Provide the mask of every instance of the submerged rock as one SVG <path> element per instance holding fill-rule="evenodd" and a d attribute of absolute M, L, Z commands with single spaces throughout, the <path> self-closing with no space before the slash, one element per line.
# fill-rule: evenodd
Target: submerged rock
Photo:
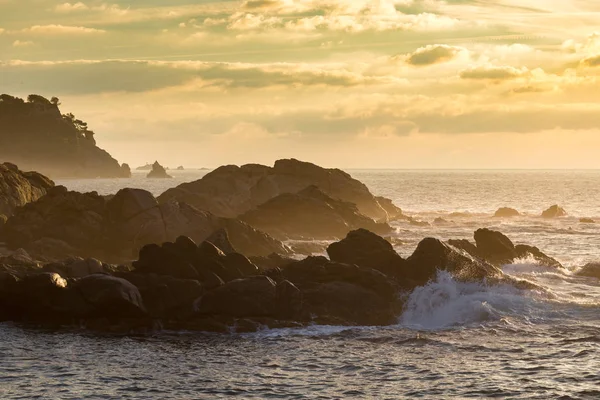
<path fill-rule="evenodd" d="M 343 237 L 351 230 L 363 228 L 385 235 L 393 230 L 387 223 L 377 223 L 373 219 L 362 214 L 354 204 L 331 198 L 315 186 L 310 186 L 296 193 L 285 193 L 269 200 L 255 209 L 247 212 L 239 217 L 243 221 L 282 240 L 295 239 L 329 239 Z"/>
<path fill-rule="evenodd" d="M 156 161 L 152 166 L 152 170 L 147 174 L 147 178 L 161 178 L 159 179 L 168 178 L 172 178 L 172 176 L 168 175 L 164 167 L 157 162 L 159 161 Z"/>
<path fill-rule="evenodd" d="M 542 215 L 543 218 L 557 218 L 567 216 L 568 214 L 565 209 L 557 205 L 553 205 L 548 209 L 543 212 Z"/>
<path fill-rule="evenodd" d="M 495 214 L 494 217 L 499 218 L 506 218 L 517 217 L 521 215 L 519 211 L 515 209 L 506 207 L 505 207 L 498 209 Z"/>
<path fill-rule="evenodd" d="M 581 218 L 579 222 L 585 224 L 594 224 L 597 222 L 594 219 L 590 218 Z"/>
<path fill-rule="evenodd" d="M 388 213 L 365 185 L 339 169 L 325 169 L 310 163 L 290 159 L 276 161 L 274 167 L 251 164 L 240 166 L 223 166 L 209 173 L 198 181 L 183 184 L 168 190 L 159 197 L 160 203 L 175 199 L 186 202 L 201 209 L 223 217 L 237 217 L 284 193 L 296 193 L 313 184 L 331 198 L 355 204 L 361 213 L 376 220 L 388 219 Z M 390 205 L 385 203 L 386 209 Z"/>

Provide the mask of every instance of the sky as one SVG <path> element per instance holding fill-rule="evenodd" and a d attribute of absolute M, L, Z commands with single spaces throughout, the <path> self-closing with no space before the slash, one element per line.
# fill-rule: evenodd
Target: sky
<path fill-rule="evenodd" d="M 214 167 L 222 164 L 271 163 L 276 159 L 293 157 L 331 167 L 356 168 L 600 168 L 600 2 L 596 0 L 307 0 L 249 0 L 245 1 L 189 0 L 87 0 L 67 2 L 48 0 L 0 0 L 0 92 L 23 97 L 31 93 L 60 98 L 62 112 L 73 112 L 96 132 L 97 143 L 120 161 L 135 166 L 156 160 L 168 166 Z"/>

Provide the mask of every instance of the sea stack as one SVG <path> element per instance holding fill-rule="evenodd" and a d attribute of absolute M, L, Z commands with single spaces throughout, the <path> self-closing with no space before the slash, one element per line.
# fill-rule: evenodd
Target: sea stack
<path fill-rule="evenodd" d="M 172 176 L 168 175 L 164 167 L 157 162 L 159 161 L 155 161 L 155 162 L 152 166 L 152 170 L 148 173 L 147 178 L 156 178 L 161 179 L 168 178 L 172 178 Z"/>

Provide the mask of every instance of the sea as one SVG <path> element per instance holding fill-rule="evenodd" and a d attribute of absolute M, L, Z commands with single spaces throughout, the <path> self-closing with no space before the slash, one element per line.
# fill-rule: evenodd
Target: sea
<path fill-rule="evenodd" d="M 265 330 L 249 334 L 212 334 L 192 332 L 160 332 L 150 335 L 108 335 L 76 330 L 45 330 L 0 323 L 0 399 L 375 399 L 491 399 L 600 399 L 600 280 L 576 275 L 584 264 L 600 261 L 600 171 L 505 170 L 347 170 L 354 177 L 365 183 L 374 194 L 389 197 L 409 215 L 424 223 L 418 226 L 403 222 L 395 223 L 394 246 L 402 256 L 410 255 L 420 240 L 427 237 L 472 239 L 475 229 L 486 227 L 502 231 L 516 243 L 532 244 L 560 261 L 565 269 L 548 269 L 527 258 L 502 267 L 507 274 L 536 283 L 538 290 L 521 290 L 511 286 L 456 282 L 450 275 L 440 272 L 435 280 L 413 291 L 395 325 L 386 327 L 311 326 L 306 328 Z M 131 179 L 99 180 L 65 180 L 56 182 L 72 190 L 112 194 L 124 187 L 139 187 L 158 195 L 173 186 L 201 178 L 207 170 L 169 171 L 175 178 L 154 181 L 137 171 Z M 555 203 L 565 208 L 570 216 L 551 220 L 540 218 L 541 212 Z M 523 216 L 505 220 L 492 217 L 499 207 L 513 207 Z M 594 218 L 598 223 L 580 223 L 580 218 Z"/>

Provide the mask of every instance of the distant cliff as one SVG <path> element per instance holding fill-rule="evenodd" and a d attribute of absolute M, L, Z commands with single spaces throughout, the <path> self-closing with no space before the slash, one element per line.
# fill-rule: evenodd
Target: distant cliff
<path fill-rule="evenodd" d="M 125 164 L 121 165 L 107 152 L 96 146 L 93 130 L 88 129 L 87 123 L 75 118 L 73 114 L 61 114 L 59 100 L 54 97 L 50 100 L 38 95 L 29 95 L 26 101 L 3 93 L 0 97 L 0 160 L 15 163 L 25 170 L 35 170 L 54 178 L 68 177 L 79 178 L 96 178 L 131 177 L 130 167 Z"/>

